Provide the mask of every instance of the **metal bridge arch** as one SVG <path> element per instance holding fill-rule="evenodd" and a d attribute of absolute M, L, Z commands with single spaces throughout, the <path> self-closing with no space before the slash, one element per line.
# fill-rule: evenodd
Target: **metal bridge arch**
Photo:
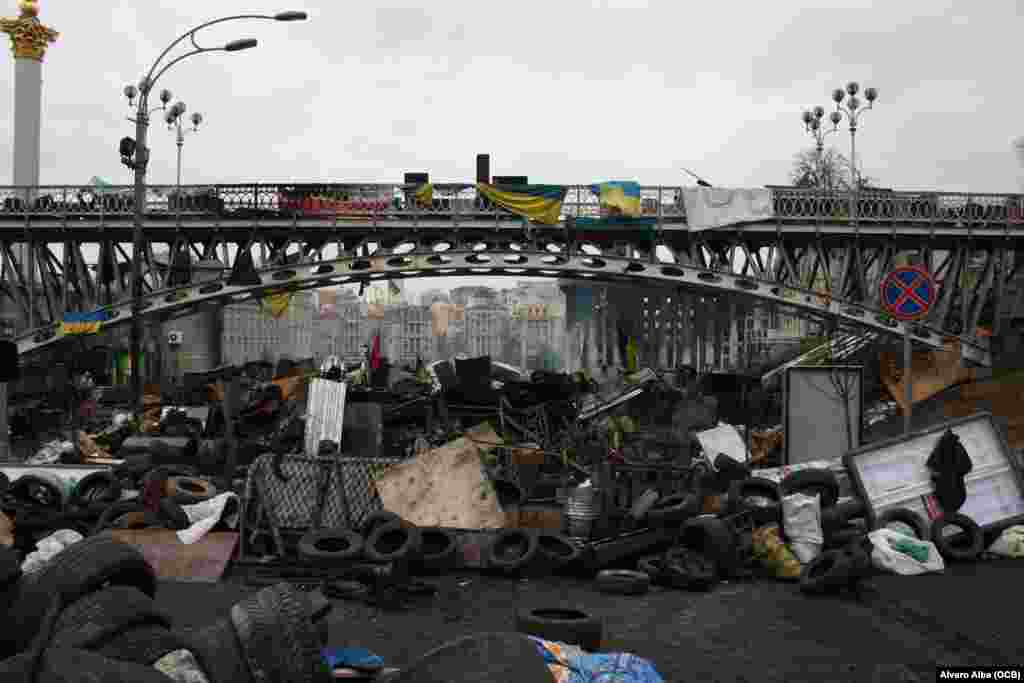
<path fill-rule="evenodd" d="M 277 264 L 253 270 L 259 284 L 232 284 L 227 272 L 218 280 L 155 289 L 144 296 L 143 315 L 165 320 L 187 315 L 209 306 L 225 306 L 281 291 L 299 291 L 352 283 L 431 276 L 534 276 L 622 285 L 639 284 L 700 292 L 740 296 L 789 309 L 796 315 L 817 320 L 835 320 L 841 329 L 868 331 L 895 336 L 903 335 L 906 324 L 888 318 L 875 301 L 843 299 L 791 284 L 763 272 L 758 275 L 735 271 L 722 262 L 693 265 L 694 257 L 674 252 L 670 261 L 659 259 L 647 244 L 642 258 L 637 245 L 626 242 L 604 250 L 591 243 L 570 244 L 556 239 L 515 242 L 496 234 L 471 234 L 430 239 L 416 234 L 364 237 L 354 249 L 335 259 L 323 259 L 306 244 L 287 241 L 277 243 Z M 50 347 L 64 339 L 56 322 L 17 336 L 18 353 L 25 355 Z M 909 324 L 909 330 L 916 343 L 939 349 L 950 336 L 948 331 L 926 324 Z M 110 316 L 105 328 L 126 324 L 132 319 L 132 301 L 128 298 L 100 308 Z M 972 336 L 960 335 L 964 356 L 975 362 L 989 365 L 988 348 Z"/>

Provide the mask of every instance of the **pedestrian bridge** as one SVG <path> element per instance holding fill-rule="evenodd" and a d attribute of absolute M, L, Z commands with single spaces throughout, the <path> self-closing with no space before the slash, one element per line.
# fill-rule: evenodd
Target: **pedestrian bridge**
<path fill-rule="evenodd" d="M 941 286 L 929 318 L 909 326 L 916 342 L 938 348 L 950 337 L 959 337 L 966 358 L 985 365 L 989 362 L 987 331 L 997 328 L 1007 309 L 1009 286 L 1024 264 L 1024 196 L 1007 194 L 871 191 L 852 193 L 778 187 L 741 191 L 663 186 L 641 188 L 638 213 L 623 217 L 603 204 L 593 185 L 566 186 L 556 221 L 542 222 L 490 200 L 473 184 L 251 184 L 149 187 L 141 213 L 144 314 L 165 319 L 189 314 L 202 305 L 223 305 L 283 290 L 299 290 L 378 279 L 455 275 L 532 275 L 625 285 L 643 284 L 752 299 L 756 303 L 780 305 L 810 318 L 834 320 L 852 332 L 903 334 L 904 324 L 886 317 L 878 302 L 880 278 L 895 265 L 908 261 L 923 265 Z M 59 323 L 66 311 L 105 310 L 112 326 L 131 320 L 130 282 L 133 229 L 137 216 L 132 187 L 42 186 L 0 188 L 0 243 L 5 263 L 0 296 L 24 318 L 24 329 L 16 336 L 20 353 L 30 353 L 60 341 Z"/>

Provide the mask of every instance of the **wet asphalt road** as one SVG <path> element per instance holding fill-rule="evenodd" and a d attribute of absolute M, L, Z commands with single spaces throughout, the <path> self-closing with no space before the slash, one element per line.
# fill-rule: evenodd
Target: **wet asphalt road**
<path fill-rule="evenodd" d="M 442 593 L 407 612 L 386 612 L 360 603 L 337 602 L 329 621 L 331 646 L 364 646 L 384 657 L 389 666 L 404 666 L 440 643 L 475 632 L 512 630 L 515 608 L 565 606 L 581 608 L 604 620 L 604 650 L 633 652 L 652 661 L 666 681 L 776 682 L 813 681 L 933 681 L 936 665 L 1004 665 L 1024 663 L 1024 646 L 1019 645 L 1019 625 L 1011 610 L 1016 602 L 1024 561 L 1000 561 L 947 569 L 946 575 L 917 577 L 882 576 L 871 579 L 859 595 L 821 598 L 804 597 L 793 584 L 760 581 L 722 584 L 705 595 L 656 588 L 644 596 L 610 596 L 595 592 L 590 581 L 568 577 L 533 580 L 502 579 L 470 573 L 442 578 Z M 181 627 L 196 626 L 224 616 L 228 608 L 254 588 L 228 580 L 219 584 L 163 584 L 157 599 Z"/>

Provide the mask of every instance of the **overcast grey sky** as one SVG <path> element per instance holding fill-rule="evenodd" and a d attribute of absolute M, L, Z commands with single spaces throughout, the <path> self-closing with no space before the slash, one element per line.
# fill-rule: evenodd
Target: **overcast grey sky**
<path fill-rule="evenodd" d="M 260 39 L 257 50 L 196 56 L 172 69 L 160 83 L 207 117 L 201 132 L 185 142 L 185 182 L 400 180 L 403 170 L 425 170 L 437 181 L 473 180 L 475 153 L 491 152 L 493 173 L 529 175 L 536 182 L 585 183 L 607 179 L 635 179 L 647 185 L 689 183 L 678 169 L 686 165 L 720 186 L 756 186 L 784 182 L 794 153 L 809 142 L 798 117 L 804 107 L 829 104 L 829 90 L 854 78 L 881 91 L 876 109 L 864 116 L 857 144 L 864 172 L 888 187 L 961 191 L 1019 191 L 1019 169 L 1010 143 L 1024 132 L 1020 61 L 1010 57 L 1024 24 L 1020 0 L 861 2 L 759 2 L 585 2 L 576 0 L 496 2 L 366 3 L 284 0 L 284 7 L 258 0 L 110 2 L 95 3 L 41 1 L 41 19 L 62 33 L 44 63 L 42 183 L 82 183 L 95 174 L 117 183 L 131 182 L 115 151 L 118 138 L 133 134 L 121 88 L 139 77 L 164 46 L 183 30 L 210 18 L 237 13 L 303 9 L 312 17 L 305 23 L 238 22 L 209 29 L 204 41 L 212 46 L 241 36 Z M 174 138 L 158 124 L 152 131 L 151 183 L 172 183 L 174 176 Z M 0 119 L 0 158 L 11 159 L 12 105 Z M 13 93 L 13 59 L 0 72 L 0 92 Z M 0 184 L 12 182 L 9 162 L 0 165 Z M 847 134 L 829 140 L 847 153 Z M 15 0 L 5 0 L 4 15 L 16 15 Z"/>
<path fill-rule="evenodd" d="M 529 175 L 531 181 L 568 184 L 631 178 L 647 185 L 692 183 L 678 169 L 688 166 L 717 185 L 738 187 L 785 183 L 794 153 L 811 143 L 798 118 L 803 108 L 830 104 L 830 90 L 854 79 L 881 92 L 876 108 L 864 116 L 857 144 L 863 172 L 885 187 L 985 192 L 1021 191 L 1022 176 L 1011 142 L 1024 133 L 1020 60 L 1010 56 L 1020 46 L 1022 5 L 1019 0 L 860 2 L 743 2 L 588 2 L 577 0 L 406 3 L 282 0 L 284 7 L 257 0 L 109 2 L 42 2 L 41 20 L 62 33 L 44 63 L 41 183 L 79 184 L 96 175 L 118 184 L 132 180 L 116 155 L 117 140 L 133 133 L 121 88 L 138 79 L 170 39 L 204 20 L 236 13 L 305 9 L 312 20 L 302 23 L 236 22 L 200 34 L 202 44 L 217 45 L 242 36 L 261 40 L 256 50 L 195 56 L 169 72 L 160 83 L 206 117 L 201 132 L 185 141 L 185 183 L 304 181 L 400 182 L 403 171 L 429 171 L 434 182 L 473 180 L 475 153 L 491 152 L 493 173 Z M 157 124 L 152 130 L 151 183 L 174 182 L 174 136 Z M 11 160 L 12 104 L 0 119 L 0 158 Z M 13 93 L 13 59 L 0 72 L 0 92 Z M 829 142 L 848 154 L 849 136 L 830 135 Z M 0 164 L 0 184 L 11 182 L 10 161 Z M 15 0 L 6 0 L 4 15 L 16 15 Z"/>

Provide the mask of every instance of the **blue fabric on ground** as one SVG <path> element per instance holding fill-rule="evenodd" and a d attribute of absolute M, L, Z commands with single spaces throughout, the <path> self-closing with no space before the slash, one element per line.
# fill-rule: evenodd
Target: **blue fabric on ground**
<path fill-rule="evenodd" d="M 331 669 L 342 668 L 349 668 L 364 671 L 378 671 L 383 668 L 384 662 L 382 658 L 363 648 L 324 648 L 321 653 L 325 661 Z"/>

